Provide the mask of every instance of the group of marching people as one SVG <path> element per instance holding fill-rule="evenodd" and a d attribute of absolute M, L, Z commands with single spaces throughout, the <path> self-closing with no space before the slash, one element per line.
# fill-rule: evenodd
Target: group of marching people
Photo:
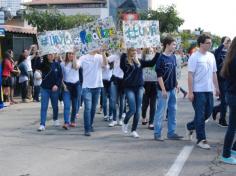
<path fill-rule="evenodd" d="M 62 59 L 58 59 L 58 55 L 51 53 L 44 56 L 42 60 L 36 64 L 35 69 L 40 71 L 42 78 L 40 88 L 41 97 L 40 124 L 38 131 L 45 131 L 49 99 L 53 109 L 53 121 L 55 126 L 59 126 L 58 115 L 58 102 L 60 98 L 63 102 L 64 106 L 64 121 L 63 128 L 67 130 L 77 126 L 76 121 L 82 101 L 84 104 L 84 136 L 91 136 L 91 132 L 94 132 L 94 120 L 100 95 L 101 95 L 104 120 L 110 120 L 109 127 L 119 125 L 125 135 L 129 134 L 135 138 L 139 137 L 137 130 L 139 120 L 142 115 L 142 125 L 148 124 L 148 128 L 154 131 L 154 140 L 159 141 L 164 141 L 162 132 L 163 120 L 167 119 L 167 138 L 171 140 L 180 140 L 184 137 L 176 133 L 176 121 L 177 101 L 176 94 L 179 88 L 186 97 L 187 93 L 180 86 L 178 81 L 180 78 L 182 64 L 176 48 L 176 42 L 174 38 L 167 36 L 162 40 L 162 51 L 158 48 L 153 48 L 143 49 L 142 57 L 138 57 L 136 48 L 121 49 L 110 53 L 104 49 L 95 50 L 87 54 L 77 58 L 73 49 L 67 51 Z M 211 149 L 207 141 L 205 131 L 205 121 L 212 115 L 213 107 L 213 93 L 215 92 L 217 96 L 221 95 L 221 104 L 222 114 L 220 120 L 220 124 L 224 120 L 224 125 L 229 127 L 228 128 L 225 138 L 223 154 L 221 160 L 226 163 L 236 164 L 236 141 L 232 147 L 236 126 L 235 120 L 236 108 L 236 37 L 232 41 L 227 37 L 223 38 L 221 49 L 228 54 L 220 55 L 221 63 L 220 71 L 216 64 L 219 62 L 209 50 L 211 47 L 211 39 L 208 35 L 202 34 L 197 41 L 199 49 L 191 55 L 188 61 L 188 97 L 192 104 L 195 112 L 193 120 L 186 125 L 189 139 L 191 139 L 194 132 L 196 132 L 197 146 L 204 149 Z M 144 67 L 154 67 L 157 77 L 157 81 L 144 81 L 143 74 Z M 225 109 L 226 103 L 229 107 L 229 124 L 226 124 L 225 115 L 226 117 Z M 146 117 L 147 107 L 150 107 L 150 112 L 149 121 Z M 132 126 L 129 128 L 129 122 L 133 116 Z M 213 117 L 215 118 L 216 114 L 214 109 Z M 222 80 L 218 83 L 219 75 Z M 107 100 L 109 100 L 109 105 L 107 109 Z M 128 108 L 125 107 L 127 102 Z"/>

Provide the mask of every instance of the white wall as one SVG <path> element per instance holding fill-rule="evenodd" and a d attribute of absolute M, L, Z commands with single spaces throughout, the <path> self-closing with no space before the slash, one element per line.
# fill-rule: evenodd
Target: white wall
<path fill-rule="evenodd" d="M 73 9 L 69 8 L 71 9 L 58 9 L 62 12 L 66 14 L 64 15 L 74 15 L 80 13 L 78 14 L 83 14 L 97 16 L 103 18 L 109 16 L 109 12 L 108 8 L 75 8 Z"/>

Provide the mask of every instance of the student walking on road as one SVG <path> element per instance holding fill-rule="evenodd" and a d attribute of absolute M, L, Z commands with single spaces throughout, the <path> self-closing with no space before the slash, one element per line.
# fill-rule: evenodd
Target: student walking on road
<path fill-rule="evenodd" d="M 224 163 L 232 164 L 236 165 L 236 140 L 233 145 L 234 136 L 235 138 L 236 126 L 236 68 L 236 37 L 235 37 L 232 42 L 225 60 L 224 65 L 221 72 L 226 81 L 226 101 L 229 106 L 229 123 L 224 142 L 223 153 L 221 159 L 221 161 L 226 162 Z"/>
<path fill-rule="evenodd" d="M 61 67 L 59 63 L 54 61 L 54 56 L 53 54 L 49 54 L 44 57 L 44 58 L 42 63 L 40 64 L 39 69 L 41 70 L 42 74 L 41 94 L 41 105 L 40 118 L 41 118 L 40 122 L 40 126 L 37 131 L 44 131 L 45 129 L 47 114 L 49 100 L 50 98 L 51 102 L 53 110 L 53 122 L 54 126 L 59 126 L 58 115 L 58 108 L 59 88 L 61 87 L 62 79 L 62 74 Z"/>
<path fill-rule="evenodd" d="M 206 139 L 205 128 L 205 120 L 211 116 L 213 108 L 213 92 L 215 87 L 215 92 L 217 97 L 219 94 L 219 90 L 216 72 L 217 72 L 216 64 L 214 55 L 208 51 L 211 47 L 212 41 L 208 35 L 203 34 L 197 39 L 199 50 L 192 54 L 188 61 L 188 83 L 189 93 L 188 98 L 192 103 L 195 113 L 194 120 L 188 123 L 187 122 L 188 138 L 192 140 L 192 135 L 194 130 L 196 130 L 197 144 L 200 148 L 206 149 L 210 149 L 210 145 L 208 143 Z"/>

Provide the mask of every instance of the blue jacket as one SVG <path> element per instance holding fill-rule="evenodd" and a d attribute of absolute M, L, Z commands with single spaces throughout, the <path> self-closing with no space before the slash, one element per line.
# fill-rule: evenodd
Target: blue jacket
<path fill-rule="evenodd" d="M 173 53 L 171 56 L 167 56 L 163 54 L 162 54 L 157 61 L 156 68 L 157 78 L 162 77 L 166 91 L 169 91 L 173 89 L 177 86 L 176 72 L 176 68 L 177 64 L 176 61 L 176 57 Z M 162 90 L 159 84 L 158 85 L 158 90 Z"/>
<path fill-rule="evenodd" d="M 62 81 L 62 70 L 60 64 L 60 63 L 54 61 L 53 63 L 50 63 L 50 70 L 46 71 L 44 71 L 46 70 L 42 68 L 45 67 L 44 63 L 41 63 L 40 68 L 39 68 L 42 72 L 42 82 L 41 87 L 45 89 L 52 89 L 53 86 L 56 85 L 59 87 L 61 87 Z"/>
<path fill-rule="evenodd" d="M 18 65 L 18 67 L 20 71 L 20 75 L 29 77 L 27 69 L 26 63 L 22 62 Z"/>
<path fill-rule="evenodd" d="M 123 84 L 124 88 L 138 88 L 143 86 L 144 84 L 143 75 L 143 71 L 141 70 L 145 67 L 150 67 L 154 66 L 160 54 L 158 52 L 151 61 L 147 60 L 149 61 L 141 60 L 140 61 L 140 67 L 139 65 L 135 63 L 132 65 L 129 64 L 127 59 L 127 55 L 126 54 L 122 54 L 121 56 L 120 67 L 123 71 L 124 73 Z"/>
<path fill-rule="evenodd" d="M 236 96 L 236 56 L 235 56 L 232 63 L 229 65 L 229 69 L 230 77 L 229 75 L 226 79 L 226 91 L 230 94 L 232 94 Z"/>
<path fill-rule="evenodd" d="M 216 49 L 214 54 L 215 56 L 217 68 L 217 71 L 220 72 L 223 66 L 224 60 L 226 56 L 227 52 L 228 51 L 224 50 L 224 46 L 223 44 L 221 45 Z"/>

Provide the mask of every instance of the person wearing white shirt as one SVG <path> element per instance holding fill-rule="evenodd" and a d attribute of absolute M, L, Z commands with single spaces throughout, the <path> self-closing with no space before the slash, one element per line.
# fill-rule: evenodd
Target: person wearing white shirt
<path fill-rule="evenodd" d="M 192 54 L 188 62 L 188 83 L 189 93 L 188 98 L 192 103 L 195 113 L 194 120 L 186 124 L 186 126 L 189 133 L 188 134 L 189 139 L 191 139 L 194 130 L 196 130 L 197 145 L 201 148 L 206 149 L 210 149 L 210 145 L 208 143 L 206 139 L 205 128 L 205 119 L 210 117 L 213 109 L 213 94 L 214 88 L 217 97 L 219 94 L 219 89 L 216 72 L 217 72 L 216 64 L 214 56 L 212 53 L 208 52 L 211 46 L 212 42 L 210 37 L 206 34 L 202 34 L 197 41 L 199 46 L 199 50 Z"/>
<path fill-rule="evenodd" d="M 111 63 L 115 64 L 114 65 L 113 71 L 111 79 L 111 99 L 112 117 L 112 121 L 109 125 L 109 127 L 112 127 L 116 125 L 122 125 L 123 121 L 122 120 L 122 114 L 124 117 L 125 101 L 125 95 L 123 85 L 123 79 L 124 73 L 122 69 L 120 67 L 120 53 L 117 52 L 112 54 L 108 57 L 108 62 Z M 119 102 L 119 119 L 117 123 L 117 111 L 116 107 L 117 103 L 117 99 Z"/>
<path fill-rule="evenodd" d="M 34 101 L 40 102 L 39 101 L 40 86 L 42 82 L 42 74 L 40 70 L 36 69 L 34 73 L 34 77 L 33 75 L 34 79 L 34 95 L 33 97 Z"/>
<path fill-rule="evenodd" d="M 81 85 L 79 79 L 79 69 L 78 60 L 77 60 L 73 51 L 69 51 L 71 52 L 67 52 L 65 57 L 65 61 L 61 63 L 62 72 L 63 76 L 63 92 L 64 112 L 64 123 L 63 128 L 67 130 L 71 127 L 76 127 L 75 118 L 76 120 L 76 113 L 77 115 L 79 104 L 78 106 L 79 100 L 81 96 Z M 72 106 L 71 115 L 70 117 L 70 108 L 72 102 Z"/>
<path fill-rule="evenodd" d="M 102 107 L 104 115 L 104 119 L 105 121 L 110 119 L 110 116 L 112 119 L 112 111 L 111 102 L 110 89 L 111 85 L 110 87 L 110 81 L 112 74 L 112 70 L 111 65 L 106 65 L 108 66 L 104 67 L 102 72 L 103 82 L 104 87 L 101 89 Z M 109 114 L 108 116 L 107 109 L 107 99 L 109 99 Z"/>
<path fill-rule="evenodd" d="M 85 132 L 84 135 L 87 136 L 91 136 L 90 132 L 94 132 L 93 126 L 93 122 L 96 110 L 96 106 L 97 106 L 100 93 L 103 86 L 102 75 L 102 68 L 107 65 L 107 61 L 106 57 L 104 53 L 98 55 L 98 51 L 93 51 L 88 54 L 84 55 L 79 58 L 79 67 L 83 68 L 83 73 L 82 94 L 84 102 L 85 107 L 84 112 L 84 128 Z"/>

